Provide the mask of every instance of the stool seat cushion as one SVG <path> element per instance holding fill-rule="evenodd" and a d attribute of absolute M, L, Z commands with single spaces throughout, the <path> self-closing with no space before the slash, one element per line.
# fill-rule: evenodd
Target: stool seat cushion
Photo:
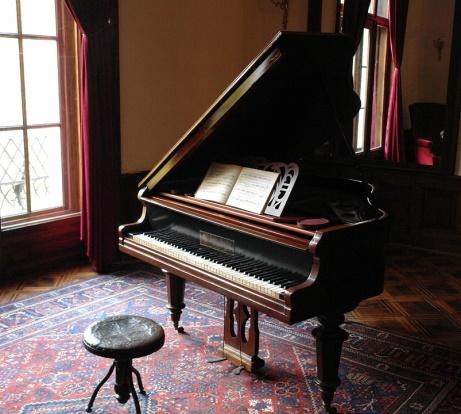
<path fill-rule="evenodd" d="M 84 332 L 83 337 L 83 344 L 88 351 L 98 356 L 116 359 L 130 359 L 145 356 L 157 351 L 163 346 L 165 338 L 163 329 L 159 324 L 152 320 L 144 317 L 131 315 L 119 315 L 106 318 L 101 321 L 92 323 Z"/>

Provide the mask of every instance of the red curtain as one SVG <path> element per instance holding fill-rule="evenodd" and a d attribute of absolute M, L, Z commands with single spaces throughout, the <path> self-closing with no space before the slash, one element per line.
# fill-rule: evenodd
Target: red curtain
<path fill-rule="evenodd" d="M 99 272 L 106 271 L 114 259 L 117 249 L 117 230 L 119 210 L 120 160 L 119 68 L 118 55 L 118 0 L 65 0 L 79 27 L 80 43 L 80 99 L 82 166 L 82 201 L 81 236 L 86 245 L 87 254 L 93 267 Z"/>
<path fill-rule="evenodd" d="M 402 116 L 401 76 L 400 71 L 402 60 L 408 5 L 408 0 L 389 0 L 389 34 L 392 58 L 393 66 L 393 71 L 391 81 L 391 88 L 389 102 L 384 153 L 385 159 L 396 162 L 405 161 L 404 138 Z"/>
<path fill-rule="evenodd" d="M 352 36 L 355 41 L 355 49 L 357 50 L 361 40 L 366 22 L 370 0 L 345 0 L 344 4 L 342 26 L 342 33 L 348 34 Z"/>

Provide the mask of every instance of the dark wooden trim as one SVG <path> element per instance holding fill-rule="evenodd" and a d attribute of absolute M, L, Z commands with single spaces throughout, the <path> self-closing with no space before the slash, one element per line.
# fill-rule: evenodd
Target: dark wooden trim
<path fill-rule="evenodd" d="M 72 16 L 62 0 L 56 3 L 57 9 L 57 15 L 60 23 L 58 29 L 58 44 L 59 56 L 58 65 L 59 69 L 60 95 L 61 140 L 62 144 L 63 183 L 65 198 L 65 207 L 67 210 L 78 211 L 80 208 L 80 155 L 79 132 L 78 71 L 78 53 L 76 41 L 76 24 Z"/>
<path fill-rule="evenodd" d="M 376 197 L 375 204 L 387 211 L 390 217 L 390 242 L 440 253 L 461 255 L 461 177 L 440 174 L 435 174 L 430 169 L 426 172 L 398 169 L 385 168 L 374 165 L 368 165 L 365 169 L 368 180 L 376 186 Z"/>
<path fill-rule="evenodd" d="M 121 198 L 120 215 L 120 224 L 134 222 L 140 217 L 142 209 L 142 204 L 138 201 L 137 196 L 139 190 L 138 185 L 142 180 L 147 175 L 149 171 L 141 171 L 143 172 L 121 174 L 121 183 L 120 194 Z"/>
<path fill-rule="evenodd" d="M 73 216 L 44 223 L 25 225 L 21 227 L 8 229 L 3 228 L 0 233 L 0 278 L 16 277 L 23 274 L 41 271 L 78 263 L 88 263 L 83 243 L 80 239 L 80 216 Z M 121 218 L 120 223 L 124 223 L 137 220 L 141 213 L 141 205 L 137 199 L 137 184 L 148 172 L 141 172 L 133 174 L 123 174 L 121 182 Z"/>
<path fill-rule="evenodd" d="M 309 0 L 308 3 L 307 29 L 308 32 L 321 32 L 322 10 L 322 0 Z"/>
<path fill-rule="evenodd" d="M 441 165 L 441 169 L 448 174 L 453 174 L 455 169 L 458 141 L 458 137 L 461 103 L 461 2 L 456 1 L 455 6 L 453 24 L 451 53 L 447 93 L 447 112 L 445 136 L 446 144 L 442 147 Z"/>
<path fill-rule="evenodd" d="M 80 216 L 72 216 L 72 217 L 24 227 L 1 231 L 0 242 L 1 257 L 0 262 L 1 278 L 16 277 L 21 274 L 44 271 L 61 266 L 82 263 L 85 259 L 83 244 L 80 239 Z"/>

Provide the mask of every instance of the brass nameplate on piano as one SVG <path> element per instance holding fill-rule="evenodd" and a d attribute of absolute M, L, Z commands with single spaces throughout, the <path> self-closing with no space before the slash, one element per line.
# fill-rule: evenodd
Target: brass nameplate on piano
<path fill-rule="evenodd" d="M 200 244 L 203 246 L 223 252 L 229 254 L 235 254 L 235 244 L 234 240 L 226 238 L 210 233 L 204 231 L 200 231 Z"/>

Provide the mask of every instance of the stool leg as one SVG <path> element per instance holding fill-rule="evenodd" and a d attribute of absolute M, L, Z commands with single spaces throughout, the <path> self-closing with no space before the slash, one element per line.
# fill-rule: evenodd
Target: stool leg
<path fill-rule="evenodd" d="M 90 400 L 86 410 L 88 413 L 92 412 L 92 407 L 96 397 L 100 389 L 109 378 L 111 375 L 115 367 L 115 362 L 114 362 L 106 375 L 102 380 L 97 386 L 93 392 L 93 393 Z"/>
<path fill-rule="evenodd" d="M 132 377 L 131 372 L 130 372 L 128 380 L 129 384 L 129 386 L 133 399 L 135 405 L 136 413 L 137 414 L 141 414 L 141 411 L 139 401 L 134 386 Z"/>
<path fill-rule="evenodd" d="M 132 366 L 132 370 L 135 374 L 136 375 L 138 384 L 140 391 L 141 394 L 145 395 L 146 393 L 143 386 L 140 374 L 138 370 L 133 367 Z"/>

